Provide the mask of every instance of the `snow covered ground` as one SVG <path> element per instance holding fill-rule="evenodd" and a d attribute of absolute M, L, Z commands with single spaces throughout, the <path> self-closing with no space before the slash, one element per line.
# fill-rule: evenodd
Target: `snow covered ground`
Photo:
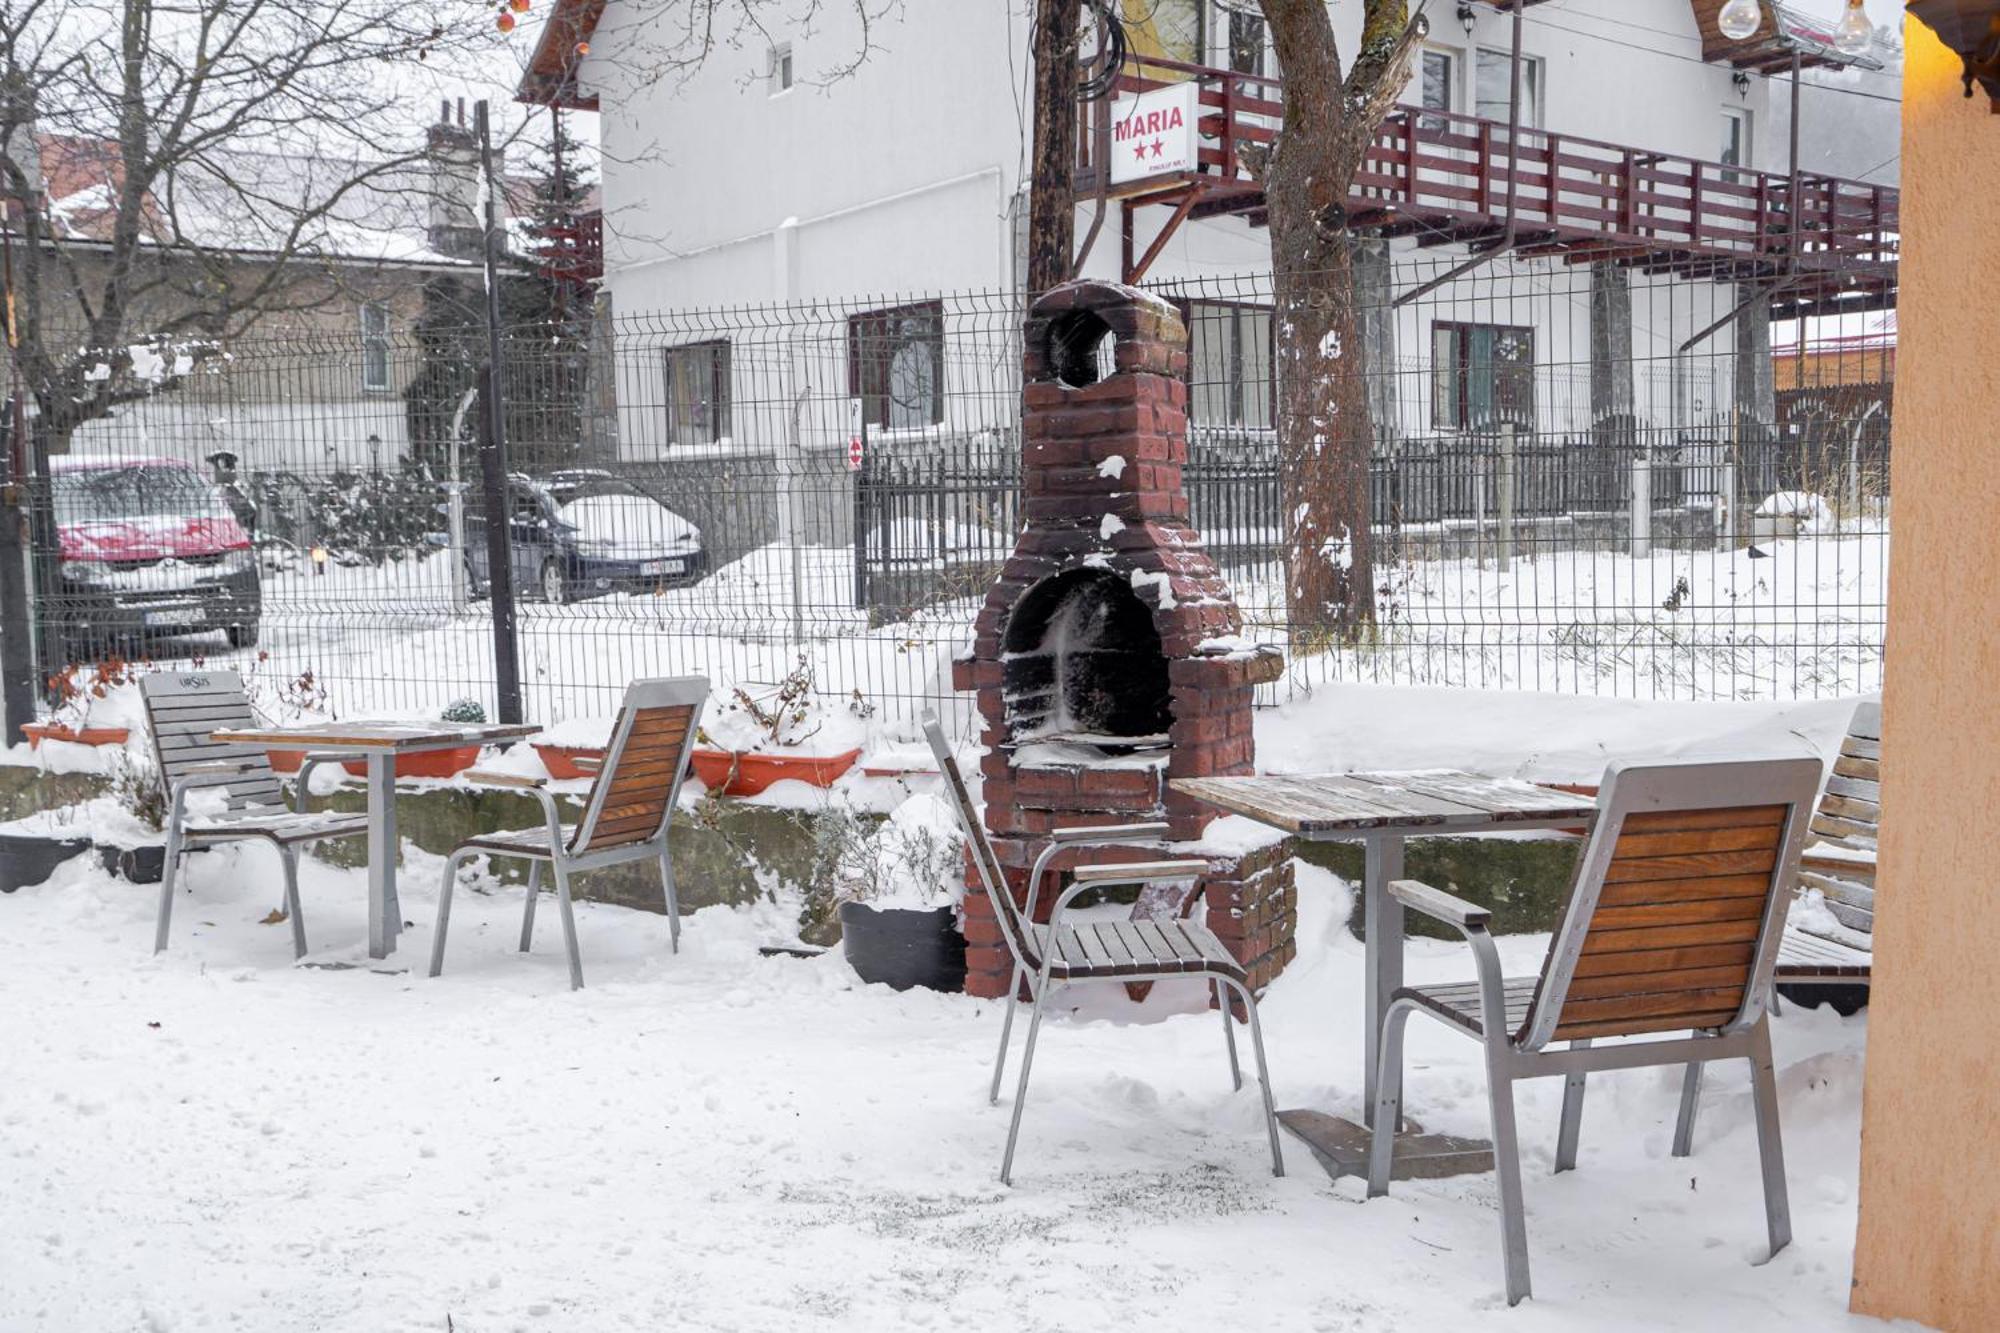
<path fill-rule="evenodd" d="M 269 851 L 249 847 L 198 857 L 167 955 L 149 957 L 153 895 L 72 861 L 50 882 L 0 900 L 0 1052 L 0 1330 L 832 1329 L 1237 1327 L 1275 1329 L 1843 1328 L 1851 1259 L 1865 1019 L 1790 1009 L 1774 1030 L 1797 1241 L 1766 1267 L 1747 1079 L 1737 1067 L 1712 1072 L 1696 1157 L 1669 1158 L 1674 1075 L 1648 1070 L 1593 1077 L 1579 1171 L 1551 1177 L 1559 1084 L 1529 1084 L 1520 1094 L 1536 1300 L 1505 1309 L 1491 1177 L 1397 1185 L 1391 1200 L 1364 1203 L 1357 1181 L 1330 1182 L 1289 1137 L 1287 1178 L 1269 1176 L 1254 1085 L 1231 1094 L 1216 1020 L 1187 989 L 1161 985 L 1144 1007 L 1103 992 L 1044 1032 L 1013 1190 L 994 1180 L 1008 1115 L 983 1100 L 999 1016 L 992 1002 L 861 986 L 839 956 L 762 958 L 754 946 L 782 932 L 781 909 L 709 909 L 693 917 L 673 958 L 659 917 L 587 903 L 577 909 L 589 990 L 568 992 L 552 912 L 531 957 L 512 952 L 519 892 L 460 894 L 445 976 L 423 979 L 439 862 L 412 850 L 402 888 L 411 929 L 388 965 L 366 965 L 363 876 L 308 860 L 303 891 L 314 966 L 293 966 L 286 927 L 258 924 L 278 896 Z M 1328 874 L 1301 870 L 1301 955 L 1264 1006 L 1279 1104 L 1358 1112 L 1362 949 L 1342 927 L 1351 895 Z M 1483 1135 L 1486 1123 L 1477 1046 L 1431 1023 L 1412 1024 L 1409 1107 L 1433 1129 Z M 1471 976 L 1463 948 L 1417 940 L 1410 969 L 1418 981 Z M 1509 937 L 1501 950 L 1515 969 L 1535 967 L 1546 937 Z"/>

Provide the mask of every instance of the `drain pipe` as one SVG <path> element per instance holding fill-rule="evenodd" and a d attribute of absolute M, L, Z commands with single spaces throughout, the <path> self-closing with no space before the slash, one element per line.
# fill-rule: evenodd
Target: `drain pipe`
<path fill-rule="evenodd" d="M 1520 169 L 1521 96 L 1523 77 L 1523 40 L 1525 0 L 1512 0 L 1512 40 L 1510 74 L 1510 100 L 1508 132 L 1509 176 L 1506 194 L 1506 210 L 1502 234 L 1491 247 L 1471 257 L 1467 261 L 1395 298 L 1392 307 L 1401 308 L 1492 262 L 1515 248 L 1518 234 L 1518 196 Z M 1414 136 L 1421 118 L 1411 122 L 1410 133 Z M 1551 163 L 1552 191 L 1557 165 Z M 1414 195 L 1414 177 L 1409 185 Z"/>

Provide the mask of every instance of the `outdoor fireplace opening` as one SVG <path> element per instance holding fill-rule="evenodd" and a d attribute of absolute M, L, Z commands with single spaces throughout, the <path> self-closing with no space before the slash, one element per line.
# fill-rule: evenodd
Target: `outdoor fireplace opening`
<path fill-rule="evenodd" d="M 1054 377 L 1069 388 L 1083 388 L 1097 383 L 1115 373 L 1117 340 L 1109 324 L 1096 311 L 1084 309 L 1068 312 L 1049 321 L 1046 337 L 1046 360 Z"/>
<path fill-rule="evenodd" d="M 1125 581 L 1111 572 L 1087 568 L 1046 579 L 1023 594 L 1009 620 L 1003 643 L 1003 688 L 1010 740 L 1015 744 L 1062 740 L 1124 752 L 1167 745 L 1172 716 L 1168 665 L 1150 610 Z"/>

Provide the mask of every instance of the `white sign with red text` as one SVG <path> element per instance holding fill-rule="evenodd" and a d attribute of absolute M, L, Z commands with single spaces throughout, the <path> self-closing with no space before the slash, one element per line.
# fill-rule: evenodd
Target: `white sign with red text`
<path fill-rule="evenodd" d="M 1197 168 L 1198 141 L 1198 86 L 1191 82 L 1183 82 L 1121 98 L 1115 103 L 1111 139 L 1111 182 L 1118 184 Z"/>

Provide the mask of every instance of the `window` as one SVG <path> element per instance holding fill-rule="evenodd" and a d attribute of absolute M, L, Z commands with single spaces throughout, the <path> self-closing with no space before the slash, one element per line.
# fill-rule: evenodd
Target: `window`
<path fill-rule="evenodd" d="M 1230 5 L 1218 7 L 1226 21 L 1225 31 L 1227 44 L 1226 56 L 1227 68 L 1236 73 L 1261 76 L 1265 71 L 1265 24 L 1262 15 L 1250 9 Z"/>
<path fill-rule="evenodd" d="M 1475 76 L 1475 114 L 1482 118 L 1505 122 L 1510 118 L 1512 52 L 1482 48 L 1477 53 Z M 1525 128 L 1539 127 L 1541 120 L 1542 90 L 1542 61 L 1524 56 L 1522 61 L 1521 108 L 1520 124 Z"/>
<path fill-rule="evenodd" d="M 1185 313 L 1190 330 L 1189 407 L 1191 421 L 1196 425 L 1267 429 L 1272 427 L 1273 366 L 1272 353 L 1272 314 L 1268 308 L 1203 301 L 1190 302 Z"/>
<path fill-rule="evenodd" d="M 867 424 L 888 429 L 922 428 L 943 421 L 944 388 L 943 317 L 941 302 L 929 302 L 853 316 L 849 324 L 850 392 L 861 398 Z"/>
<path fill-rule="evenodd" d="M 1484 430 L 1505 422 L 1528 429 L 1534 422 L 1534 334 L 1532 328 L 1441 322 L 1433 325 L 1433 426 L 1443 430 Z"/>
<path fill-rule="evenodd" d="M 666 349 L 667 396 L 667 440 L 671 447 L 724 443 L 730 435 L 730 344 L 725 341 L 713 341 Z"/>
<path fill-rule="evenodd" d="M 781 43 L 770 48 L 767 72 L 768 90 L 770 95 L 775 96 L 792 88 L 794 80 L 794 68 L 792 48 L 789 43 Z"/>
<path fill-rule="evenodd" d="M 362 388 L 366 391 L 387 391 L 391 388 L 390 371 L 390 318 L 386 304 L 371 302 L 361 305 Z"/>
<path fill-rule="evenodd" d="M 1419 77 L 1420 85 L 1420 104 L 1425 110 L 1449 113 L 1455 109 L 1456 58 L 1451 52 L 1425 49 L 1421 54 Z M 1420 128 L 1426 132 L 1443 133 L 1448 127 L 1443 117 L 1427 116 L 1419 119 Z"/>
<path fill-rule="evenodd" d="M 1749 167 L 1751 160 L 1752 149 L 1751 132 L 1751 114 L 1748 109 L 1724 108 L 1720 160 L 1725 167 Z M 1741 180 L 1741 173 L 1725 171 L 1722 178 L 1732 183 Z"/>

